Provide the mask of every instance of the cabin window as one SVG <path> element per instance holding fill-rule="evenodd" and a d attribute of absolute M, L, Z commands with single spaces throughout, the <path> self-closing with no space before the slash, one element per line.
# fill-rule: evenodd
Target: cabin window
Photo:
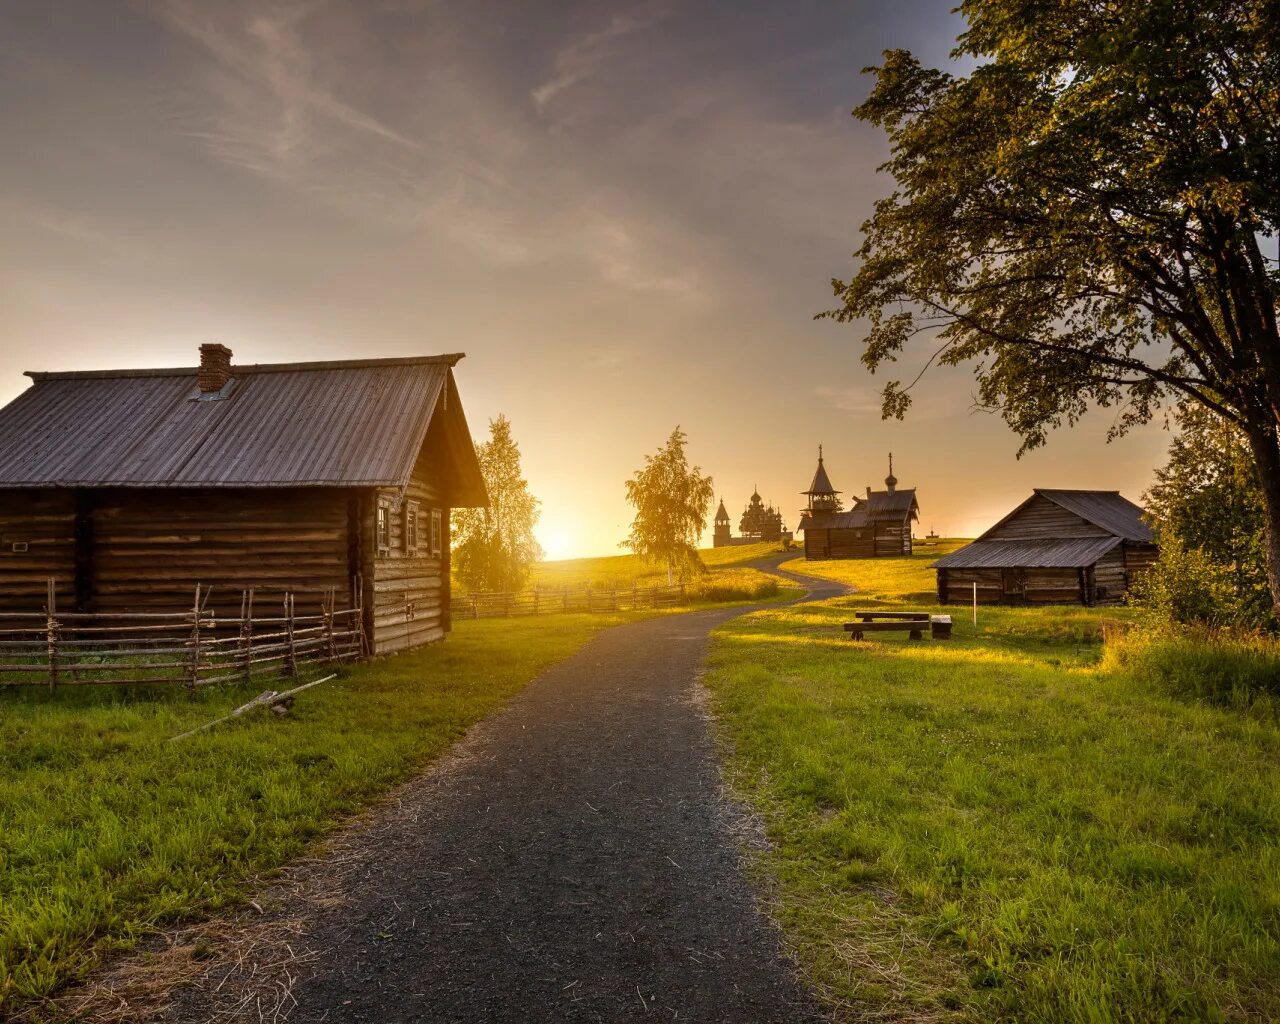
<path fill-rule="evenodd" d="M 419 505 L 415 502 L 410 502 L 406 504 L 404 515 L 404 537 L 406 552 L 412 555 L 417 555 L 419 543 Z"/>
<path fill-rule="evenodd" d="M 390 548 L 390 510 L 387 505 L 379 504 L 376 513 L 376 545 L 380 554 L 388 552 Z"/>
<path fill-rule="evenodd" d="M 443 551 L 443 514 L 441 509 L 431 509 L 431 557 L 440 557 Z"/>

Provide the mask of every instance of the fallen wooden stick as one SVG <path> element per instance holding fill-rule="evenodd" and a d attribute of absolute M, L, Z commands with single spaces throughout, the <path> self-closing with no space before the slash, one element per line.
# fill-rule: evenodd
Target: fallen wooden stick
<path fill-rule="evenodd" d="M 266 691 L 247 703 L 235 709 L 227 715 L 188 731 L 170 738 L 169 743 L 206 731 L 217 725 L 228 721 L 258 707 L 278 705 L 292 699 L 294 695 L 335 678 L 336 673 L 282 692 Z"/>

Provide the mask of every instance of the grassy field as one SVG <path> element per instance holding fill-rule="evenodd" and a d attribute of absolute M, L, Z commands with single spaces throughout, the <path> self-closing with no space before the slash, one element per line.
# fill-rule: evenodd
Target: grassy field
<path fill-rule="evenodd" d="M 791 564 L 791 568 L 855 584 L 861 593 L 831 602 L 761 612 L 718 629 L 707 677 L 733 787 L 762 814 L 772 846 L 754 864 L 776 901 L 774 910 L 805 970 L 840 1020 L 1100 1022 L 1280 1020 L 1280 727 L 1273 702 L 1240 711 L 1178 698 L 1101 658 L 1104 623 L 1128 616 L 1126 609 L 980 609 L 977 629 L 965 608 L 954 608 L 955 640 L 911 642 L 898 633 L 855 645 L 839 629 L 855 606 L 931 608 L 936 600 L 928 563 L 950 544 L 909 559 Z"/>
<path fill-rule="evenodd" d="M 103 687 L 59 691 L 0 691 L 0 1020 L 19 1000 L 46 995 L 158 925 L 207 914 L 242 898 L 252 877 L 291 859 L 340 820 L 438 756 L 472 724 L 492 712 L 543 669 L 571 654 L 599 629 L 637 616 L 600 615 L 460 622 L 447 643 L 349 669 L 342 678 L 304 693 L 287 719 L 261 712 L 172 745 L 167 738 L 224 714 L 264 687 L 204 689 L 193 703 L 179 689 L 139 696 Z"/>
<path fill-rule="evenodd" d="M 534 566 L 529 585 L 556 588 L 565 586 L 576 587 L 587 585 L 607 589 L 611 587 L 628 588 L 635 582 L 643 585 L 666 584 L 666 568 L 631 554 L 542 562 Z M 780 545 L 773 543 L 756 544 L 701 550 L 700 556 L 713 575 L 719 571 L 742 567 L 761 558 L 782 551 Z"/>

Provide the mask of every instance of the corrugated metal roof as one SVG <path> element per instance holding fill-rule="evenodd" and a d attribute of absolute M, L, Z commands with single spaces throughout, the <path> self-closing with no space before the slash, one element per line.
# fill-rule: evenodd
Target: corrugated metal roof
<path fill-rule="evenodd" d="M 1120 537 L 1001 541 L 997 540 L 978 540 L 934 562 L 932 568 L 1081 568 L 1089 566 L 1122 542 Z"/>
<path fill-rule="evenodd" d="M 401 486 L 407 481 L 459 354 L 433 357 L 232 367 L 234 382 L 224 400 L 198 400 L 197 369 L 32 373 L 34 385 L 0 411 L 0 487 L 63 486 L 184 487 Z"/>
<path fill-rule="evenodd" d="M 1035 492 L 1089 522 L 1126 540 L 1137 543 L 1154 543 L 1153 530 L 1142 520 L 1143 509 L 1114 491 L 1076 490 L 1036 488 Z"/>

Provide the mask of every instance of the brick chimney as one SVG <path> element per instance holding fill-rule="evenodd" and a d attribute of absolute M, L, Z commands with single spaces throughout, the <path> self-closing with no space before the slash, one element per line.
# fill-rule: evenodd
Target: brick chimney
<path fill-rule="evenodd" d="M 204 393 L 218 393 L 232 377 L 231 365 L 232 351 L 224 345 L 217 343 L 207 343 L 200 346 L 200 364 L 198 376 L 200 391 Z"/>

